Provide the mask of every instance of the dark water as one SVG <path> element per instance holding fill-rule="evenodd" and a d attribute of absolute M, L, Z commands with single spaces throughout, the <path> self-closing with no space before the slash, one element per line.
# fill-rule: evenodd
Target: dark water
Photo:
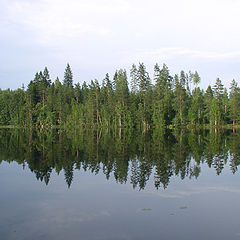
<path fill-rule="evenodd" d="M 59 240 L 84 239 L 117 239 L 185 239 L 240 239 L 240 178 L 238 170 L 240 162 L 240 133 L 229 131 L 192 131 L 162 132 L 157 131 L 147 134 L 133 132 L 109 133 L 88 131 L 84 133 L 57 131 L 35 132 L 16 130 L 0 130 L 0 239 L 38 240 L 43 239 Z"/>

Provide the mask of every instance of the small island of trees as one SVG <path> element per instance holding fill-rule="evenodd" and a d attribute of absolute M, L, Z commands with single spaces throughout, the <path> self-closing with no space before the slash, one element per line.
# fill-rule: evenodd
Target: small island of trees
<path fill-rule="evenodd" d="M 47 66 L 43 71 L 37 72 L 33 80 L 28 84 L 27 89 L 23 87 L 16 90 L 0 90 L 0 126 L 7 126 L 30 127 L 46 128 L 59 127 L 82 129 L 135 128 L 139 130 L 145 131 L 152 128 L 181 127 L 190 126 L 200 126 L 219 127 L 232 124 L 234 128 L 239 123 L 240 117 L 239 111 L 240 107 L 240 90 L 235 80 L 232 80 L 229 92 L 223 85 L 219 77 L 213 86 L 208 86 L 206 90 L 200 89 L 199 85 L 200 81 L 200 77 L 197 71 L 187 73 L 182 71 L 172 77 L 166 63 L 161 68 L 157 63 L 154 67 L 154 75 L 152 80 L 143 62 L 137 65 L 133 64 L 130 71 L 130 82 L 128 82 L 127 71 L 122 69 L 116 71 L 112 80 L 107 73 L 100 85 L 99 80 L 93 80 L 88 84 L 85 82 L 73 85 L 73 76 L 71 68 L 68 63 L 64 73 L 64 78 L 62 82 L 58 78 L 54 81 L 51 80 Z"/>

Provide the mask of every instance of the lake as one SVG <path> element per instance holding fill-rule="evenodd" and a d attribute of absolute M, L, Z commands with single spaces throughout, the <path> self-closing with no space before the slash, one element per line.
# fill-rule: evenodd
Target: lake
<path fill-rule="evenodd" d="M 240 178 L 238 170 L 240 162 L 240 132 L 227 130 L 175 131 L 165 130 L 146 133 L 138 133 L 134 131 L 103 131 L 67 132 L 60 130 L 38 131 L 1 129 L 0 134 L 0 239 L 36 240 L 45 239 L 57 240 L 76 239 L 96 240 L 165 239 L 240 239 Z"/>

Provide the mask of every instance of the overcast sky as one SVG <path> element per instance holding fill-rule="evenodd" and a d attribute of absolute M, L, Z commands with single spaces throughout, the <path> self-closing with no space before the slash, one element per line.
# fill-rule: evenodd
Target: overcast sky
<path fill-rule="evenodd" d="M 201 87 L 206 88 L 209 84 L 213 85 L 218 76 L 227 88 L 233 78 L 239 82 L 240 78 L 240 0 L 145 0 L 61 0 L 0 0 L 0 88 L 4 89 L 8 88 L 15 89 L 21 86 L 23 82 L 25 86 L 33 79 L 36 72 L 42 70 L 47 66 L 54 82 L 57 76 L 62 80 L 65 67 L 68 61 L 72 67 L 74 78 L 74 83 L 97 79 L 101 82 L 107 72 L 112 76 L 116 69 L 124 68 L 129 71 L 133 63 L 145 62 L 148 72 L 152 75 L 154 63 L 166 63 L 172 74 L 178 73 L 182 70 L 197 70 L 202 78 Z"/>

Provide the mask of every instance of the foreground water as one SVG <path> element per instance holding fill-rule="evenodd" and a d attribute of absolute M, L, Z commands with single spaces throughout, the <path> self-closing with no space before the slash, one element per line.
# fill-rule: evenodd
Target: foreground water
<path fill-rule="evenodd" d="M 240 180 L 238 169 L 240 162 L 240 133 L 207 131 L 197 132 L 162 132 L 156 131 L 150 134 L 132 133 L 127 132 L 117 133 L 90 132 L 80 133 L 67 133 L 62 131 L 32 132 L 16 130 L 0 130 L 0 137 L 0 239 L 30 239 L 65 239 L 176 239 L 240 239 Z"/>

